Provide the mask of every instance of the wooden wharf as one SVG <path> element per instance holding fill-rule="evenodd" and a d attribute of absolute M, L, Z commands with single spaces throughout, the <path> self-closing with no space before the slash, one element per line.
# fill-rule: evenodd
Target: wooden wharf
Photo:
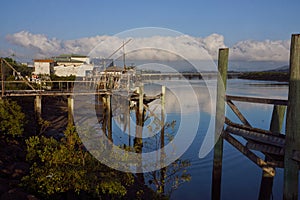
<path fill-rule="evenodd" d="M 214 150 L 214 155 L 212 181 L 212 199 L 221 199 L 221 180 L 222 174 L 223 142 L 224 140 L 234 147 L 256 165 L 262 169 L 262 175 L 260 189 L 258 199 L 271 199 L 272 193 L 273 179 L 276 173 L 276 168 L 284 168 L 284 178 L 283 199 L 298 199 L 298 180 L 300 161 L 300 34 L 293 34 L 291 39 L 290 60 L 290 71 L 289 92 L 288 99 L 276 99 L 226 95 L 226 84 L 227 76 L 228 56 L 229 48 L 219 49 L 218 69 L 221 76 L 218 79 L 218 87 L 224 84 L 224 90 L 218 89 L 217 94 L 216 125 L 221 119 L 224 123 L 221 133 L 215 132 L 216 143 Z M 273 111 L 269 130 L 253 127 L 250 123 L 233 102 L 238 102 L 262 104 L 268 104 L 273 105 Z M 225 109 L 226 104 L 240 120 L 240 123 L 233 122 L 225 116 Z M 285 133 L 281 133 L 282 127 L 284 120 L 285 112 L 286 114 L 286 128 Z M 245 145 L 237 138 L 242 138 L 246 141 Z M 261 152 L 265 156 L 261 157 Z"/>

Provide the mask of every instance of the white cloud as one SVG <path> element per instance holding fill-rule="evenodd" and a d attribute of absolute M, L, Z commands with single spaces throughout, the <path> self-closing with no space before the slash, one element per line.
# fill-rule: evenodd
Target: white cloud
<path fill-rule="evenodd" d="M 261 61 L 287 61 L 289 58 L 289 50 L 290 42 L 286 40 L 281 40 L 273 41 L 269 40 L 261 41 L 257 41 L 245 40 L 247 41 L 242 41 L 235 44 L 231 49 L 231 58 L 235 60 Z"/>
<path fill-rule="evenodd" d="M 216 34 L 212 34 L 204 38 L 191 37 L 186 35 L 174 36 L 155 36 L 144 38 L 135 38 L 125 46 L 125 50 L 129 57 L 132 56 L 136 59 L 157 59 L 172 60 L 176 59 L 178 55 L 192 60 L 207 59 L 211 57 L 216 60 L 218 53 L 218 49 L 225 47 L 224 38 L 222 35 Z M 42 34 L 35 34 L 25 31 L 6 36 L 7 41 L 19 47 L 23 47 L 31 52 L 33 57 L 49 57 L 58 55 L 64 53 L 89 54 L 96 57 L 107 57 L 122 45 L 123 42 L 128 40 L 130 38 L 119 38 L 115 36 L 99 36 L 84 38 L 73 40 L 61 40 L 54 38 L 50 38 Z M 234 60 L 261 61 L 287 61 L 289 57 L 289 41 L 280 40 L 274 41 L 267 40 L 265 41 L 257 41 L 247 40 L 238 42 L 230 48 L 230 59 Z M 122 51 L 119 51 L 114 57 L 122 56 Z M 129 53 L 133 51 L 135 53 Z"/>

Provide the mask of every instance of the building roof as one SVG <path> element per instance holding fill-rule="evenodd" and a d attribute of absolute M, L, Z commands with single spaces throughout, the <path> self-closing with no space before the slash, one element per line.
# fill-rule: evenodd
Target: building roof
<path fill-rule="evenodd" d="M 34 59 L 34 62 L 42 62 L 51 63 L 55 61 L 52 59 Z"/>
<path fill-rule="evenodd" d="M 88 56 L 76 54 L 62 54 L 53 58 L 68 58 L 72 57 L 81 58 L 87 58 Z"/>

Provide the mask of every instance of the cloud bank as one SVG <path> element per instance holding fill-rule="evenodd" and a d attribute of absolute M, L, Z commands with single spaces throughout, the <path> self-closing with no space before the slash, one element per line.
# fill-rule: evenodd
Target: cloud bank
<path fill-rule="evenodd" d="M 198 60 L 210 58 L 217 59 L 218 49 L 226 47 L 223 36 L 218 34 L 212 34 L 204 38 L 194 37 L 185 35 L 175 36 L 165 36 L 139 37 L 135 38 L 125 46 L 126 53 L 134 51 L 134 59 L 162 59 L 173 60 L 182 55 L 187 59 Z M 23 31 L 6 36 L 6 40 L 10 43 L 28 50 L 34 58 L 52 57 L 61 54 L 71 53 L 89 55 L 93 57 L 107 57 L 122 45 L 124 41 L 126 41 L 130 38 L 119 38 L 115 36 L 98 36 L 82 38 L 74 40 L 60 40 L 56 38 L 50 38 L 42 34 L 34 34 L 27 31 Z M 241 41 L 230 47 L 230 59 L 234 60 L 257 61 L 287 61 L 289 58 L 289 50 L 290 42 L 287 40 L 281 40 L 273 41 L 269 40 L 261 41 L 245 40 L 247 41 Z M 149 54 L 149 48 L 157 52 Z M 122 50 L 121 51 L 116 55 L 121 56 Z"/>

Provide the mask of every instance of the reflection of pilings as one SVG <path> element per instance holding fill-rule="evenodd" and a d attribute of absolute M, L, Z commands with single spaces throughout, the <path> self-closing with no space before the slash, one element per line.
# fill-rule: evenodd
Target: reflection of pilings
<path fill-rule="evenodd" d="M 286 106 L 276 105 L 274 105 L 274 107 L 272 115 L 270 127 L 270 131 L 274 134 L 278 133 L 281 131 L 283 123 L 284 116 L 286 108 Z M 270 175 L 270 174 L 263 170 L 262 175 L 261 183 L 260 187 L 259 200 L 270 199 L 271 199 L 273 185 L 273 181 L 274 177 Z M 265 159 L 266 162 L 271 160 L 267 155 Z"/>
<path fill-rule="evenodd" d="M 219 73 L 217 85 L 217 94 L 216 117 L 216 130 L 217 132 L 217 128 L 221 121 L 224 121 L 225 107 L 225 92 L 227 79 L 228 57 L 229 50 L 228 48 L 219 49 L 218 65 L 218 69 Z M 221 184 L 222 168 L 223 146 L 223 139 L 224 138 L 220 137 L 220 133 L 215 132 L 215 138 L 217 142 L 214 147 L 214 159 L 213 164 L 212 187 L 212 199 L 220 199 L 221 195 Z"/>
<path fill-rule="evenodd" d="M 142 145 L 143 147 L 142 141 L 142 137 L 143 121 L 144 117 L 143 112 L 144 114 L 143 96 L 143 86 L 140 86 L 138 91 L 139 93 L 139 98 L 138 105 L 136 113 L 136 135 L 134 143 L 134 146 L 137 153 L 141 153 L 142 151 Z"/>
<path fill-rule="evenodd" d="M 144 121 L 144 109 L 143 98 L 144 90 L 143 86 L 140 86 L 138 91 L 139 93 L 139 100 L 136 115 L 136 136 L 134 140 L 134 148 L 136 152 L 142 156 L 142 150 L 143 146 L 142 137 L 142 132 Z M 144 176 L 142 173 L 137 174 L 139 181 L 143 184 L 145 183 Z M 138 166 L 137 165 L 137 170 L 140 172 L 142 172 L 142 157 Z"/>
<path fill-rule="evenodd" d="M 297 161 L 292 158 L 294 153 L 295 152 L 300 151 L 300 89 L 300 34 L 293 34 L 292 36 L 290 48 L 290 78 L 289 83 L 288 104 L 286 122 L 286 142 L 285 146 L 284 167 L 284 194 L 283 199 L 298 199 L 298 185 L 299 165 Z"/>
<path fill-rule="evenodd" d="M 110 141 L 113 141 L 112 136 L 112 118 L 111 101 L 111 95 L 107 94 L 109 95 L 105 95 L 103 98 L 103 131 Z"/>
<path fill-rule="evenodd" d="M 107 125 L 108 131 L 108 139 L 111 141 L 113 141 L 112 136 L 112 117 L 111 102 L 111 95 L 107 95 L 107 117 L 108 121 Z"/>
<path fill-rule="evenodd" d="M 128 146 L 131 147 L 131 131 L 130 127 L 131 129 L 130 124 L 131 124 L 130 119 L 131 119 L 130 116 L 130 107 L 131 101 L 129 97 L 128 102 L 128 107 L 127 105 L 128 111 L 126 113 L 127 118 L 126 121 L 128 132 Z"/>

